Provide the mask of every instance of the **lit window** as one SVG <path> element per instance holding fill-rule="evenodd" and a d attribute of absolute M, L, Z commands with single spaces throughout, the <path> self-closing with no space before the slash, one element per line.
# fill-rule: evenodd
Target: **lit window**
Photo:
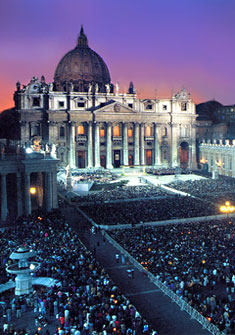
<path fill-rule="evenodd" d="M 113 131 L 113 136 L 115 137 L 119 137 L 120 135 L 120 129 L 119 125 L 115 125 L 117 126 L 114 126 Z"/>
<path fill-rule="evenodd" d="M 105 131 L 104 127 L 101 127 L 100 130 L 100 137 L 105 137 Z"/>
<path fill-rule="evenodd" d="M 79 125 L 77 130 L 77 134 L 80 135 L 84 135 L 84 126 L 83 125 Z"/>
<path fill-rule="evenodd" d="M 128 137 L 133 137 L 133 129 L 132 128 L 128 128 Z"/>
<path fill-rule="evenodd" d="M 146 126 L 145 130 L 145 134 L 148 138 L 149 137 L 151 136 L 151 127 L 150 126 Z"/>

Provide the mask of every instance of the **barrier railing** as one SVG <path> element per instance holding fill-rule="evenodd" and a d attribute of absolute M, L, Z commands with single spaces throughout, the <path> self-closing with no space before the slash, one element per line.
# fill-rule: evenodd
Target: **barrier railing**
<path fill-rule="evenodd" d="M 204 329 L 208 330 L 211 334 L 216 335 L 226 335 L 219 330 L 217 326 L 211 323 L 202 315 L 195 309 L 191 306 L 184 300 L 181 298 L 173 291 L 162 282 L 156 278 L 153 274 L 148 271 L 132 256 L 113 239 L 106 232 L 102 230 L 101 232 L 110 243 L 122 254 L 139 270 L 147 275 L 151 282 L 155 284 L 158 288 L 174 302 L 179 306 L 181 310 L 186 311 L 191 317 L 191 319 L 194 319 L 200 323 Z"/>

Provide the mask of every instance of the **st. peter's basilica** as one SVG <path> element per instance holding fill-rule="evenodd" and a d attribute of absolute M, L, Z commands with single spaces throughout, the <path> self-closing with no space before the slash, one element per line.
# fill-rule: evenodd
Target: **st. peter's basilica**
<path fill-rule="evenodd" d="M 82 26 L 81 28 L 76 47 L 72 50 L 65 54 L 57 66 L 54 77 L 54 82 L 47 84 L 43 75 L 40 80 L 35 76 L 26 87 L 17 82 L 17 89 L 14 96 L 16 111 L 19 115 L 20 129 L 20 140 L 24 145 L 29 146 L 33 143 L 38 143 L 60 160 L 60 164 L 81 168 L 103 167 L 109 169 L 122 166 L 135 166 L 174 167 L 179 166 L 183 167 L 194 168 L 196 163 L 196 118 L 195 105 L 191 99 L 190 94 L 184 90 L 172 95 L 171 99 L 139 99 L 132 81 L 127 92 L 120 92 L 118 83 L 112 84 L 108 67 L 100 56 L 88 46 L 88 41 Z"/>

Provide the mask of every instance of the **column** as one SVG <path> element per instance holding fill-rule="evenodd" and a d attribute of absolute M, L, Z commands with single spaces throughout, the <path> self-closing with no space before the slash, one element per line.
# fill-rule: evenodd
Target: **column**
<path fill-rule="evenodd" d="M 46 202 L 46 209 L 48 212 L 51 211 L 52 207 L 52 183 L 51 172 L 48 172 L 46 175 L 46 189 L 47 193 Z"/>
<path fill-rule="evenodd" d="M 145 143 L 144 138 L 145 124 L 141 124 L 141 132 L 140 136 L 141 148 L 140 147 L 141 153 L 141 165 L 145 165 L 145 150 L 144 145 Z"/>
<path fill-rule="evenodd" d="M 58 203 L 57 186 L 57 175 L 56 171 L 53 171 L 52 174 L 52 208 L 58 208 Z"/>
<path fill-rule="evenodd" d="M 90 168 L 93 167 L 93 145 L 92 128 L 92 122 L 89 122 L 88 125 L 88 166 L 86 167 Z"/>
<path fill-rule="evenodd" d="M 28 215 L 26 216 L 31 215 L 31 203 L 30 186 L 30 173 L 28 173 L 26 172 L 24 176 L 25 186 L 25 214 Z"/>
<path fill-rule="evenodd" d="M 139 124 L 137 123 L 135 123 L 135 133 L 134 150 L 134 164 L 136 165 L 140 165 L 139 154 L 139 148 L 140 150 L 139 145 Z"/>
<path fill-rule="evenodd" d="M 154 128 L 154 166 L 159 166 L 160 164 L 160 148 L 158 134 L 158 128 L 157 123 L 155 123 Z"/>
<path fill-rule="evenodd" d="M 111 169 L 113 168 L 112 163 L 112 150 L 111 133 L 111 123 L 107 123 L 107 127 L 106 130 L 107 128 L 106 141 L 107 139 L 106 144 L 106 167 L 107 169 Z"/>
<path fill-rule="evenodd" d="M 1 174 L 1 221 L 5 221 L 7 217 L 7 195 L 6 178 L 6 174 Z"/>
<path fill-rule="evenodd" d="M 95 167 L 98 168 L 100 167 L 100 138 L 99 127 L 99 123 L 95 123 Z"/>
<path fill-rule="evenodd" d="M 69 155 L 70 157 L 69 162 L 70 168 L 74 168 L 76 166 L 75 161 L 75 123 L 73 122 L 71 122 L 70 127 L 70 150 Z"/>
<path fill-rule="evenodd" d="M 23 213 L 23 208 L 22 191 L 22 182 L 21 173 L 17 172 L 16 176 L 17 184 L 17 216 L 21 216 Z"/>
<path fill-rule="evenodd" d="M 127 123 L 124 123 L 123 126 L 123 164 L 124 166 L 128 166 L 128 145 L 127 128 Z"/>
<path fill-rule="evenodd" d="M 192 144 L 192 168 L 197 168 L 196 150 L 196 124 L 193 124 L 191 128 L 191 132 Z"/>
<path fill-rule="evenodd" d="M 174 167 L 178 166 L 178 145 L 177 147 L 178 133 L 177 124 L 175 123 L 171 123 L 171 166 Z"/>

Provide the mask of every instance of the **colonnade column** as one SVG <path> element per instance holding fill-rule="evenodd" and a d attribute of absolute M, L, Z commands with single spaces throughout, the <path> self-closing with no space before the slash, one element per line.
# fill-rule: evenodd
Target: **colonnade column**
<path fill-rule="evenodd" d="M 171 123 L 171 166 L 174 167 L 178 166 L 179 165 L 178 158 L 178 144 L 177 146 L 178 133 L 177 124 L 175 123 Z"/>
<path fill-rule="evenodd" d="M 137 123 L 135 123 L 135 133 L 134 150 L 134 165 L 140 165 L 139 154 L 139 124 Z"/>
<path fill-rule="evenodd" d="M 124 123 L 123 128 L 123 165 L 127 166 L 128 164 L 128 145 L 127 128 L 127 123 Z"/>
<path fill-rule="evenodd" d="M 196 168 L 197 167 L 196 152 L 196 124 L 193 124 L 191 128 L 191 132 L 192 144 L 192 168 Z"/>
<path fill-rule="evenodd" d="M 141 165 L 145 165 L 145 150 L 144 145 L 145 143 L 144 138 L 145 124 L 141 124 L 141 132 L 140 136 L 141 148 Z"/>
<path fill-rule="evenodd" d="M 5 221 L 7 217 L 7 196 L 6 179 L 6 174 L 1 174 L 1 221 Z"/>
<path fill-rule="evenodd" d="M 25 190 L 25 214 L 28 215 L 26 216 L 31 215 L 31 203 L 30 186 L 30 173 L 25 172 L 27 173 L 24 174 Z"/>
<path fill-rule="evenodd" d="M 93 145 L 92 128 L 92 124 L 90 121 L 88 124 L 88 166 L 86 167 L 90 168 L 93 167 Z"/>
<path fill-rule="evenodd" d="M 112 150 L 111 133 L 111 123 L 107 123 L 107 135 L 106 140 L 107 138 L 106 147 L 106 167 L 107 169 L 111 169 L 113 168 L 112 163 Z"/>
<path fill-rule="evenodd" d="M 69 162 L 70 168 L 74 168 L 76 166 L 75 161 L 76 163 L 75 158 L 75 123 L 73 122 L 71 122 L 70 127 L 70 149 L 69 153 L 70 157 Z"/>
<path fill-rule="evenodd" d="M 96 122 L 95 125 L 95 167 L 98 168 L 100 167 L 100 135 L 99 131 L 100 131 L 99 127 L 99 123 Z"/>
<path fill-rule="evenodd" d="M 22 192 L 22 186 L 21 188 L 22 182 L 21 173 L 17 172 L 16 176 L 17 182 L 17 216 L 21 216 L 23 213 L 23 209 Z"/>
<path fill-rule="evenodd" d="M 47 211 L 51 211 L 52 207 L 52 183 L 51 172 L 47 172 L 46 177 L 46 195 L 47 193 L 46 202 L 46 207 Z"/>
<path fill-rule="evenodd" d="M 56 171 L 53 171 L 52 174 L 52 208 L 58 208 L 58 203 L 57 186 L 57 175 Z"/>
<path fill-rule="evenodd" d="M 158 127 L 157 123 L 155 123 L 154 130 L 154 165 L 156 166 L 160 165 L 160 149 L 158 133 Z"/>

